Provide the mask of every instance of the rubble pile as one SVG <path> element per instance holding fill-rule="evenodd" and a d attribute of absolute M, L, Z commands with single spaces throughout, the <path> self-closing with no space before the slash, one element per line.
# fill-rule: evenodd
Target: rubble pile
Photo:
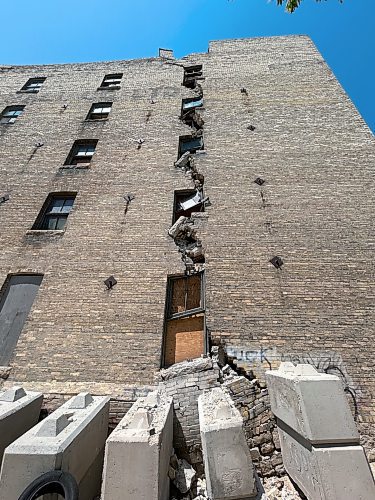
<path fill-rule="evenodd" d="M 261 500 L 305 500 L 306 497 L 298 492 L 287 475 L 284 475 L 279 478 L 275 477 L 268 478 L 264 480 L 263 484 L 264 490 Z"/>

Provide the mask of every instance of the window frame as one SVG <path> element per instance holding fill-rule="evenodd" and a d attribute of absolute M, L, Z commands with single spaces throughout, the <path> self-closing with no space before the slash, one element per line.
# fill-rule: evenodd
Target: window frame
<path fill-rule="evenodd" d="M 112 110 L 113 102 L 100 102 L 96 103 L 93 103 L 86 118 L 86 121 L 99 121 L 108 119 L 109 115 L 110 114 Z M 109 111 L 107 112 L 95 113 L 96 108 L 97 109 L 109 109 Z"/>
<path fill-rule="evenodd" d="M 31 230 L 42 231 L 65 231 L 66 226 L 68 218 L 74 206 L 75 200 L 76 200 L 77 192 L 52 192 L 54 193 L 49 193 L 31 229 Z M 61 200 L 73 200 L 69 211 L 65 212 L 54 212 L 49 209 L 54 201 Z M 51 229 L 47 227 L 49 219 L 54 216 L 52 215 L 56 213 L 56 227 L 60 219 L 65 219 L 64 223 L 63 228 L 57 228 Z"/>
<path fill-rule="evenodd" d="M 23 113 L 25 108 L 25 105 L 14 105 L 12 106 L 6 106 L 0 115 L 0 124 L 3 125 L 13 124 Z M 13 113 L 17 113 L 18 114 L 9 115 L 8 113 L 12 110 Z M 8 121 L 3 121 L 3 120 L 7 120 Z"/>
<path fill-rule="evenodd" d="M 22 88 L 20 90 L 21 92 L 30 93 L 38 93 L 41 89 L 43 85 L 46 80 L 46 77 L 31 77 L 33 78 L 29 78 Z"/>
<path fill-rule="evenodd" d="M 115 90 L 121 88 L 121 84 L 123 76 L 123 73 L 116 73 L 114 74 L 109 74 L 105 75 L 103 79 L 99 88 L 100 90 L 107 89 L 113 89 Z M 113 80 L 117 82 L 115 83 L 111 83 L 108 81 Z"/>
<path fill-rule="evenodd" d="M 207 333 L 205 306 L 205 271 L 203 270 L 196 274 L 201 274 L 201 307 L 181 313 L 177 313 L 171 317 L 168 314 L 170 310 L 170 306 L 172 297 L 172 288 L 170 285 L 171 281 L 177 279 L 187 276 L 182 274 L 169 275 L 167 276 L 164 314 L 162 346 L 160 356 L 160 368 L 166 368 L 173 365 L 174 363 L 170 364 L 166 364 L 167 335 L 169 322 L 201 315 L 203 316 L 203 340 L 204 354 L 209 353 L 209 337 Z"/>
<path fill-rule="evenodd" d="M 184 154 L 188 151 L 190 151 L 190 154 L 196 154 L 197 151 L 201 151 L 204 150 L 204 143 L 203 136 L 200 136 L 194 137 L 191 135 L 187 135 L 185 136 L 179 136 L 178 155 L 177 160 L 179 160 L 183 154 Z M 190 142 L 192 142 L 196 140 L 201 142 L 201 147 L 190 149 L 188 149 L 182 152 L 181 149 L 182 144 Z"/>
<path fill-rule="evenodd" d="M 204 271 L 200 271 L 191 275 L 169 275 L 167 278 L 166 307 L 165 317 L 166 321 L 175 320 L 175 319 L 184 318 L 205 312 L 205 282 Z M 172 307 L 173 293 L 173 281 L 183 280 L 188 281 L 190 277 L 200 275 L 200 307 L 195 308 L 176 313 L 171 312 Z M 186 297 L 185 299 L 185 305 L 186 303 Z"/>
<path fill-rule="evenodd" d="M 174 190 L 174 197 L 173 210 L 172 225 L 177 221 L 179 217 L 190 211 L 191 213 L 196 212 L 204 212 L 205 208 L 203 200 L 204 198 L 204 193 L 202 188 L 201 192 L 196 189 L 183 189 L 181 190 Z M 201 198 L 201 202 L 190 209 L 183 210 L 177 210 L 178 206 L 180 202 L 178 198 L 185 197 L 185 195 L 188 199 L 197 193 L 199 192 Z M 189 215 L 184 215 L 187 216 Z"/>
<path fill-rule="evenodd" d="M 186 75 L 187 76 L 192 77 L 192 76 L 196 77 L 198 76 L 202 76 L 203 72 L 203 65 L 201 64 L 197 64 L 189 66 L 184 66 L 184 72 Z"/>
<path fill-rule="evenodd" d="M 185 66 L 184 69 L 183 83 L 181 84 L 189 88 L 194 88 L 198 79 L 203 79 L 203 65 L 193 65 L 191 66 Z"/>
<path fill-rule="evenodd" d="M 98 142 L 98 139 L 84 139 L 80 140 L 76 140 L 73 144 L 67 157 L 63 165 L 73 165 L 86 164 L 90 164 L 95 153 Z M 91 155 L 87 154 L 79 154 L 79 147 L 94 147 L 93 151 Z M 86 161 L 80 161 L 81 158 L 86 159 Z"/>

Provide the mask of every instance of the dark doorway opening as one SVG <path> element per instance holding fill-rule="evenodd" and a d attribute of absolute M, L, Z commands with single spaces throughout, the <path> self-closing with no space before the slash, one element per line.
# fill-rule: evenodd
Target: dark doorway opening
<path fill-rule="evenodd" d="M 42 281 L 43 276 L 34 274 L 29 275 L 23 274 L 17 275 L 9 275 L 6 280 L 0 293 L 0 365 L 5 366 L 9 364 L 21 333 Z"/>

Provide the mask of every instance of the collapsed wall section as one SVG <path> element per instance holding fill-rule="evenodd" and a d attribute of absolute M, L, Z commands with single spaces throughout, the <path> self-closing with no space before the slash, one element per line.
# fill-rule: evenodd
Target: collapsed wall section
<path fill-rule="evenodd" d="M 242 416 L 245 433 L 253 462 L 260 477 L 264 478 L 282 476 L 285 474 L 281 452 L 281 448 L 275 419 L 271 410 L 270 401 L 267 387 L 265 383 L 255 379 L 250 381 L 243 376 L 238 376 L 234 373 L 230 373 L 228 367 L 224 371 L 223 389 L 228 393 Z"/>
<path fill-rule="evenodd" d="M 163 390 L 169 396 L 173 397 L 174 415 L 173 429 L 174 437 L 174 447 L 177 453 L 180 457 L 185 458 L 195 467 L 201 471 L 203 462 L 199 424 L 198 407 L 198 397 L 206 390 L 220 386 L 219 377 L 220 376 L 219 367 L 209 358 L 199 358 L 195 360 L 177 364 L 167 369 L 161 370 L 160 376 L 161 376 L 160 390 Z"/>

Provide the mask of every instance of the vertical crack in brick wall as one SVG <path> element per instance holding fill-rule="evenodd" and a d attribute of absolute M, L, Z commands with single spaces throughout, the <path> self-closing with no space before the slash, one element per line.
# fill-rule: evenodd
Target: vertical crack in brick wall
<path fill-rule="evenodd" d="M 183 123 L 191 127 L 191 135 L 180 137 L 180 143 L 178 159 L 175 163 L 175 167 L 183 170 L 193 183 L 194 189 L 192 193 L 186 195 L 179 200 L 175 199 L 176 221 L 170 229 L 169 234 L 174 240 L 179 252 L 181 252 L 183 261 L 186 269 L 186 274 L 192 274 L 203 270 L 205 261 L 204 252 L 201 240 L 197 237 L 196 230 L 194 223 L 193 212 L 202 211 L 209 199 L 203 195 L 204 175 L 199 172 L 195 157 L 197 153 L 203 146 L 203 133 L 204 121 L 199 111 L 203 103 L 203 90 L 201 85 L 194 78 L 194 84 L 189 83 L 189 87 L 194 92 L 194 96 L 182 100 L 181 116 L 180 118 Z M 185 83 L 186 75 L 183 79 Z"/>
<path fill-rule="evenodd" d="M 203 129 L 204 121 L 198 109 L 203 105 L 203 89 L 196 81 L 196 76 L 186 84 L 186 75 L 191 68 L 187 67 L 184 71 L 183 85 L 192 90 L 190 96 L 182 99 L 180 120 L 191 129 L 190 135 L 180 135 L 177 159 L 175 163 L 176 168 L 181 169 L 193 184 L 191 189 L 174 190 L 173 217 L 173 224 L 167 233 L 172 237 L 184 264 L 184 276 L 168 278 L 168 284 L 163 352 L 163 362 L 164 367 L 190 359 L 199 358 L 207 349 L 207 343 L 205 323 L 205 309 L 203 272 L 205 268 L 205 257 L 202 243 L 197 234 L 200 224 L 202 212 L 208 199 L 203 195 L 204 176 L 198 170 L 195 158 L 199 151 L 203 150 Z M 198 66 L 198 75 L 202 75 L 202 67 Z"/>

